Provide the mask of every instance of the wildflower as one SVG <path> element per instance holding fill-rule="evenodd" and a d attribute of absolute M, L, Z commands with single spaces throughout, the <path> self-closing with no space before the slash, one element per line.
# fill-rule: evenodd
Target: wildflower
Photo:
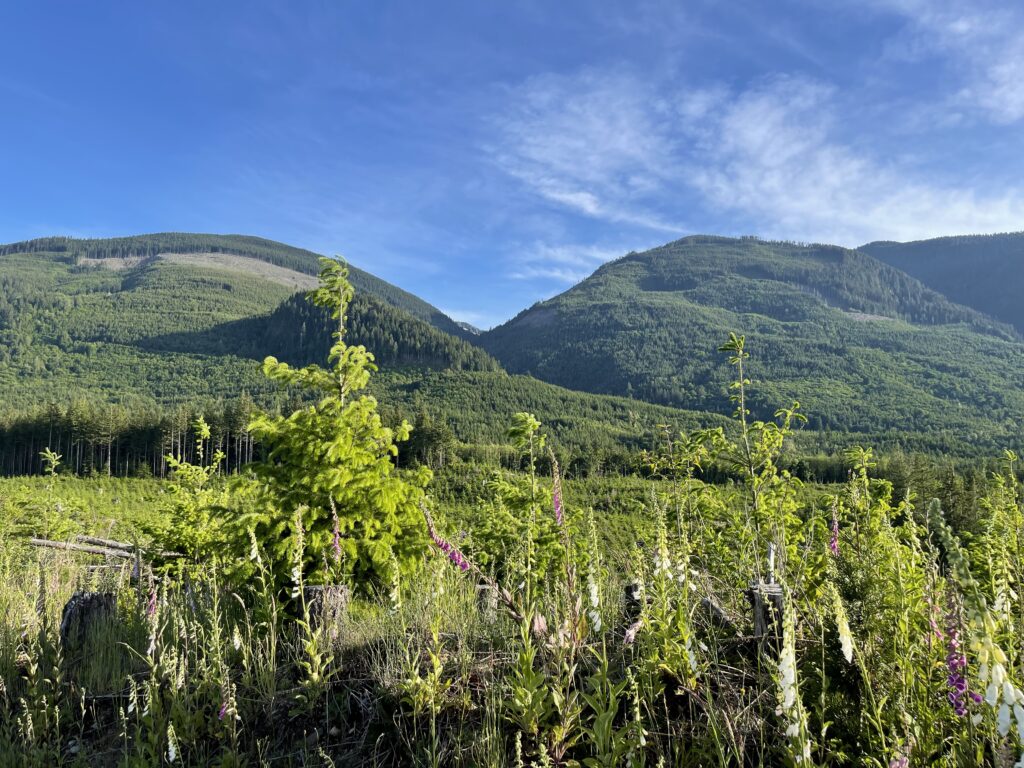
<path fill-rule="evenodd" d="M 169 722 L 167 730 L 167 759 L 169 763 L 175 763 L 178 756 L 179 747 L 173 725 Z"/>
<path fill-rule="evenodd" d="M 789 740 L 790 752 L 795 763 L 811 763 L 811 744 L 807 729 L 807 720 L 799 694 L 795 648 L 795 621 L 791 609 L 787 603 L 783 618 L 783 640 L 777 670 L 777 678 L 779 689 L 777 694 L 779 703 L 777 713 L 785 718 L 788 724 L 785 733 Z"/>
<path fill-rule="evenodd" d="M 839 534 L 839 528 L 838 513 L 835 504 L 833 504 L 832 513 L 831 535 L 828 546 L 833 556 L 839 556 L 839 544 L 838 540 Z"/>
<path fill-rule="evenodd" d="M 223 721 L 228 709 L 228 701 L 225 699 L 222 703 L 220 709 L 218 713 L 218 719 Z"/>
<path fill-rule="evenodd" d="M 846 612 L 840 594 L 834 585 L 830 585 L 830 590 L 832 597 L 836 623 L 839 635 L 841 649 L 844 657 L 848 663 L 852 663 L 853 659 L 853 639 Z"/>
<path fill-rule="evenodd" d="M 238 625 L 235 625 L 233 630 L 232 637 L 232 644 L 235 650 L 236 651 L 240 651 L 242 644 L 242 638 L 239 629 Z"/>
<path fill-rule="evenodd" d="M 594 632 L 600 632 L 602 627 L 600 608 L 600 598 L 598 585 L 593 573 L 593 569 L 588 569 L 589 608 L 587 614 Z"/>
<path fill-rule="evenodd" d="M 602 627 L 600 608 L 600 594 L 598 580 L 599 566 L 599 548 L 597 542 L 596 524 L 594 518 L 592 508 L 587 513 L 588 542 L 590 553 L 587 571 L 587 582 L 589 597 L 589 606 L 587 614 L 594 632 L 600 632 Z"/>
<path fill-rule="evenodd" d="M 633 644 L 636 641 L 637 635 L 643 623 L 642 619 L 636 621 L 627 628 L 624 637 L 624 645 L 629 646 Z"/>
<path fill-rule="evenodd" d="M 966 695 L 968 691 L 967 680 L 964 673 L 967 666 L 967 659 L 961 648 L 958 610 L 951 608 L 947 616 L 947 647 L 948 651 L 946 661 L 948 674 L 947 683 L 949 690 L 947 697 L 954 712 L 958 717 L 964 717 L 967 713 Z"/>
<path fill-rule="evenodd" d="M 340 524 L 333 498 L 331 498 L 330 503 L 333 520 L 333 528 L 332 549 L 334 557 L 336 563 L 341 561 L 342 555 L 340 531 Z"/>
<path fill-rule="evenodd" d="M 304 531 L 302 517 L 303 507 L 296 510 L 294 519 L 295 531 L 295 544 L 291 574 L 293 585 L 291 596 L 294 599 L 298 598 L 302 589 L 302 577 L 304 546 Z"/>
<path fill-rule="evenodd" d="M 400 568 L 396 557 L 392 553 L 391 571 L 391 581 L 389 595 L 390 606 L 392 611 L 396 612 L 400 610 L 402 606 Z"/>
<path fill-rule="evenodd" d="M 250 540 L 250 550 L 249 557 L 250 561 L 256 562 L 257 564 L 261 565 L 262 563 L 259 552 L 257 541 L 254 530 L 250 528 L 248 532 Z"/>
<path fill-rule="evenodd" d="M 673 579 L 673 566 L 668 546 L 667 532 L 664 519 L 664 514 L 660 509 L 658 512 L 657 547 L 654 560 L 654 573 L 655 577 L 663 575 L 670 581 Z"/>
<path fill-rule="evenodd" d="M 157 593 L 154 587 L 151 591 L 147 603 L 146 614 L 148 618 L 152 618 L 156 612 L 157 606 Z"/>
<path fill-rule="evenodd" d="M 909 758 L 903 756 L 899 756 L 893 758 L 889 763 L 889 768 L 908 768 L 909 764 Z"/>
<path fill-rule="evenodd" d="M 552 453 L 553 477 L 553 488 L 552 499 L 554 512 L 556 520 L 559 526 L 564 526 L 564 520 L 561 481 L 558 464 Z"/>
<path fill-rule="evenodd" d="M 463 573 L 469 569 L 469 563 L 459 550 L 445 540 L 431 527 L 430 532 L 431 538 L 435 544 Z"/>

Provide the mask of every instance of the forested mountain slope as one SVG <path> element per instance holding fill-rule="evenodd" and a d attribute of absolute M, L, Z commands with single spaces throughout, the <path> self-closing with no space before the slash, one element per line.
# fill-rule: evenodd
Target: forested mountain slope
<path fill-rule="evenodd" d="M 300 291 L 316 284 L 303 254 L 275 248 L 267 259 L 256 259 L 262 251 L 241 249 L 250 238 L 228 238 L 234 252 L 216 251 L 223 243 L 204 237 L 197 242 L 161 241 L 150 251 L 140 250 L 137 240 L 100 241 L 71 253 L 61 242 L 45 241 L 46 251 L 6 246 L 0 262 L 0 473 L 37 470 L 39 450 L 49 443 L 75 449 L 78 463 L 102 465 L 112 450 L 116 462 L 139 456 L 159 467 L 168 434 L 180 440 L 195 412 L 205 412 L 212 423 L 239 439 L 253 402 L 290 408 L 297 393 L 282 393 L 261 374 L 260 362 L 269 353 L 298 365 L 324 361 L 334 326 L 324 311 L 309 304 Z M 395 305 L 395 293 L 381 295 L 367 288 L 387 284 L 355 271 L 359 284 L 347 316 L 348 342 L 367 345 L 382 369 L 372 387 L 391 419 L 412 418 L 423 409 L 452 425 L 458 439 L 501 445 L 512 412 L 534 409 L 564 447 L 596 460 L 647 440 L 657 422 L 690 426 L 721 421 L 716 417 L 566 390 L 526 377 L 509 377 L 485 351 L 439 329 Z"/>
<path fill-rule="evenodd" d="M 900 269 L 953 300 L 976 309 L 1013 326 L 1024 334 L 1024 250 L 1024 232 L 998 234 L 957 236 L 902 243 L 887 241 L 874 242 L 861 246 L 860 250 Z"/>
<path fill-rule="evenodd" d="M 1018 440 L 1015 425 L 1024 406 L 1024 395 L 1018 383 L 1024 375 L 1024 345 L 1012 329 L 951 301 L 911 277 L 864 254 L 832 246 L 695 236 L 606 264 L 573 289 L 537 305 L 481 337 L 481 344 L 510 370 L 571 388 L 622 395 L 697 410 L 719 410 L 729 375 L 717 349 L 731 329 L 748 336 L 753 409 L 758 417 L 769 417 L 776 407 L 800 400 L 813 428 L 866 434 L 891 429 L 934 434 L 951 430 L 967 440 Z"/>
<path fill-rule="evenodd" d="M 319 270 L 318 254 L 281 243 L 252 236 L 181 233 L 159 233 L 148 235 L 99 239 L 82 239 L 62 237 L 47 237 L 0 246 L 0 276 L 4 273 L 4 257 L 15 254 L 39 254 L 75 267 L 104 266 L 119 271 L 172 253 L 179 259 L 183 255 L 203 256 L 211 264 L 251 272 L 259 268 L 237 261 L 233 264 L 226 264 L 222 256 L 235 256 L 253 260 L 294 272 L 307 277 L 312 285 Z M 473 335 L 473 330 L 453 320 L 422 299 L 363 270 L 350 266 L 350 279 L 357 292 L 372 295 L 448 333 L 458 336 Z"/>
<path fill-rule="evenodd" d="M 303 363 L 312 361 L 315 349 L 329 349 L 329 322 L 324 314 L 309 307 L 298 292 L 314 286 L 316 279 L 304 269 L 316 266 L 314 255 L 258 241 L 248 252 L 241 248 L 255 239 L 159 236 L 108 241 L 86 241 L 34 241 L 49 251 L 29 250 L 28 246 L 7 246 L 0 258 L 0 386 L 5 394 L 0 410 L 18 408 L 49 399 L 60 401 L 73 395 L 115 400 L 140 398 L 165 402 L 270 391 L 257 363 L 269 354 Z M 500 367 L 485 352 L 405 311 L 401 306 L 422 310 L 430 306 L 365 273 L 355 273 L 361 285 L 350 313 L 351 341 L 366 344 L 386 367 L 495 370 Z M 236 252 L 213 251 L 230 244 Z M 207 249 L 202 253 L 187 253 L 194 248 Z"/>

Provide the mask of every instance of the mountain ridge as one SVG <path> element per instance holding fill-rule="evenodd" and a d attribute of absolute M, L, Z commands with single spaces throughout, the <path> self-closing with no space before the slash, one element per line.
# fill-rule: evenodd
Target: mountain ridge
<path fill-rule="evenodd" d="M 1024 231 L 982 235 L 960 235 L 905 242 L 889 241 L 876 241 L 862 245 L 859 249 L 913 276 L 959 303 L 972 307 L 1014 327 L 1020 333 L 1024 333 L 1024 303 L 1019 300 L 1024 291 Z"/>
<path fill-rule="evenodd" d="M 924 431 L 976 426 L 975 419 L 1002 424 L 997 431 L 1007 433 L 1005 423 L 1024 403 L 1024 392 L 1003 386 L 1001 363 L 1024 377 L 1024 345 L 1015 330 L 966 306 L 958 305 L 912 277 L 867 254 L 837 246 L 714 236 L 690 236 L 644 252 L 633 252 L 599 267 L 590 277 L 557 296 L 534 305 L 481 337 L 481 344 L 512 373 L 525 373 L 561 386 L 640 399 L 695 410 L 710 410 L 719 402 L 729 377 L 716 348 L 730 330 L 746 334 L 753 357 L 749 368 L 760 381 L 751 394 L 757 416 L 768 419 L 777 407 L 799 399 L 817 428 L 868 432 L 871 427 L 902 424 Z"/>

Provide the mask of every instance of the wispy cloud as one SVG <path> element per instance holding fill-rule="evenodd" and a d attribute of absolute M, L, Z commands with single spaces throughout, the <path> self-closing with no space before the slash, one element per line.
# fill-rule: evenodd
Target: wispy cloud
<path fill-rule="evenodd" d="M 536 243 L 518 258 L 518 264 L 510 276 L 516 279 L 535 279 L 540 278 L 551 279 L 564 283 L 576 283 L 588 276 L 595 269 L 602 264 L 623 254 L 629 249 L 589 245 L 567 244 L 552 245 L 544 243 Z"/>
<path fill-rule="evenodd" d="M 952 96 L 956 102 L 978 108 L 995 123 L 1008 124 L 1024 119 L 1024 8 L 1014 3 L 994 3 L 983 0 L 964 2 L 957 0 L 873 0 L 873 5 L 898 14 L 908 21 L 909 29 L 894 41 L 890 50 L 914 58 L 929 54 L 941 53 L 950 58 L 954 69 L 962 79 Z"/>
<path fill-rule="evenodd" d="M 579 214 L 609 223 L 644 227 L 649 235 L 675 233 L 681 229 L 663 223 L 675 219 L 673 207 L 689 203 L 709 213 L 703 219 L 734 223 L 725 230 L 753 230 L 769 236 L 857 245 L 872 239 L 911 239 L 961 232 L 986 232 L 1019 229 L 1024 219 L 1024 194 L 1020 188 L 991 189 L 951 183 L 896 149 L 885 153 L 886 142 L 876 139 L 868 149 L 848 133 L 841 115 L 845 101 L 832 85 L 797 75 L 763 77 L 738 90 L 719 85 L 696 88 L 646 81 L 622 72 L 605 74 L 589 71 L 577 75 L 534 79 L 512 92 L 495 156 L 502 167 L 534 193 Z M 567 282 L 576 281 L 594 267 L 584 261 L 568 263 L 556 247 L 536 246 L 533 259 L 517 266 L 517 277 L 547 277 Z M 598 241 L 592 251 L 610 259 L 609 244 Z"/>
<path fill-rule="evenodd" d="M 663 162 L 674 157 L 671 128 L 673 117 L 671 106 L 630 75 L 591 71 L 568 77 L 551 75 L 535 77 L 508 92 L 507 109 L 493 121 L 497 136 L 488 151 L 501 168 L 546 200 L 589 217 L 669 233 L 681 233 L 680 223 L 657 214 L 645 201 L 663 192 L 677 171 Z"/>
<path fill-rule="evenodd" d="M 852 145 L 841 136 L 839 116 L 832 88 L 804 78 L 778 77 L 724 98 L 702 118 L 689 122 L 684 128 L 694 139 L 692 182 L 706 199 L 722 209 L 753 217 L 763 233 L 775 236 L 856 245 L 873 238 L 910 239 L 960 232 L 987 232 L 1019 228 L 1024 218 L 1024 196 L 1018 188 L 994 192 L 967 187 L 952 187 L 929 179 L 926 173 Z"/>

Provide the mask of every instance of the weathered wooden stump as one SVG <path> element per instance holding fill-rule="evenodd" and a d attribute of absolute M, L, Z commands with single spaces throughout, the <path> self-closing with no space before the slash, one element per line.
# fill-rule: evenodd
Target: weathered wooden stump
<path fill-rule="evenodd" d="M 754 630 L 754 637 L 762 649 L 768 648 L 776 651 L 781 646 L 783 617 L 784 597 L 782 586 L 778 584 L 759 581 L 751 583 L 745 594 L 750 602 L 752 610 Z"/>
<path fill-rule="evenodd" d="M 497 587 L 493 584 L 482 581 L 476 584 L 476 599 L 478 608 L 485 620 L 489 623 L 494 623 L 497 619 L 497 615 L 499 603 L 499 597 Z"/>
<path fill-rule="evenodd" d="M 722 608 L 713 600 L 709 598 L 701 598 L 700 605 L 706 614 L 709 627 L 719 631 L 725 631 L 732 635 L 738 634 L 737 628 Z"/>
<path fill-rule="evenodd" d="M 116 614 L 116 594 L 112 592 L 100 592 L 76 591 L 65 605 L 63 610 L 59 633 L 61 644 L 65 650 L 82 646 L 89 632 L 96 626 L 113 619 Z"/>
<path fill-rule="evenodd" d="M 347 612 L 351 597 L 351 589 L 346 585 L 312 585 L 304 587 L 304 595 L 312 628 L 330 627 L 334 633 Z"/>
<path fill-rule="evenodd" d="M 646 599 L 643 585 L 639 583 L 634 582 L 626 585 L 624 592 L 625 615 L 628 621 L 632 622 L 638 619 L 642 611 Z"/>

